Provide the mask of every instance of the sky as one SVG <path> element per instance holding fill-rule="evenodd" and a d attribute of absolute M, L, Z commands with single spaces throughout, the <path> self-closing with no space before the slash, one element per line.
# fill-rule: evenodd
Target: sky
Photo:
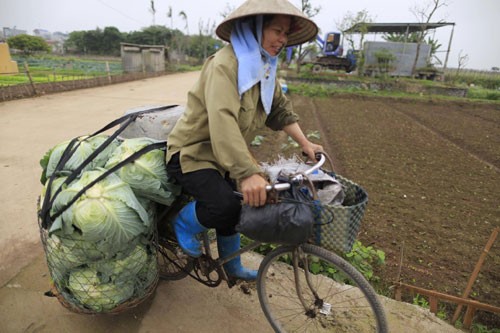
<path fill-rule="evenodd" d="M 151 12 L 151 0 L 0 0 L 0 28 L 7 27 L 25 30 L 31 35 L 34 29 L 43 29 L 52 32 L 58 31 L 68 33 L 72 31 L 90 30 L 112 26 L 123 32 L 137 31 L 153 24 L 176 28 L 186 33 L 197 34 L 200 26 L 211 26 L 222 21 L 222 14 L 238 7 L 245 0 L 154 0 L 156 12 L 154 16 Z M 456 68 L 459 64 L 459 59 L 467 57 L 467 61 L 461 66 L 469 69 L 488 70 L 492 67 L 500 67 L 500 26 L 497 22 L 500 12 L 500 0 L 440 0 L 448 5 L 438 9 L 432 18 L 433 22 L 442 21 L 455 23 L 454 30 L 451 25 L 436 29 L 433 36 L 442 45 L 437 56 L 444 62 L 451 34 L 453 33 L 447 67 Z M 346 1 L 330 0 L 309 0 L 313 6 L 321 8 L 319 14 L 312 18 L 318 24 L 322 35 L 327 32 L 339 30 L 338 26 L 347 15 L 354 15 L 362 10 L 366 11 L 374 23 L 420 22 L 411 9 L 416 7 L 423 8 L 432 0 L 350 0 Z M 381 34 L 365 36 L 365 40 L 381 40 Z M 179 14 L 182 10 L 187 16 L 187 28 L 184 20 Z M 299 8 L 301 0 L 289 0 Z M 172 18 L 168 17 L 169 8 L 172 8 Z"/>

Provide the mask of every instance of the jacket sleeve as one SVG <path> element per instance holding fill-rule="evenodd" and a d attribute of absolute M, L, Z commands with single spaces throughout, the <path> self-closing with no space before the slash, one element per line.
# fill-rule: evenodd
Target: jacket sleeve
<path fill-rule="evenodd" d="M 237 89 L 237 79 L 236 66 L 233 66 L 215 61 L 212 64 L 212 70 L 207 74 L 204 93 L 209 122 L 210 139 L 214 155 L 218 163 L 226 170 L 230 172 L 231 178 L 239 180 L 260 172 L 260 168 L 256 163 L 251 154 L 240 130 L 238 123 L 238 119 L 240 111 L 240 98 Z"/>
<path fill-rule="evenodd" d="M 266 120 L 266 126 L 274 130 L 282 130 L 285 126 L 299 121 L 298 115 L 293 111 L 293 107 L 291 102 L 282 91 L 281 86 L 277 79 L 276 82 L 273 100 L 272 108 L 270 113 Z"/>

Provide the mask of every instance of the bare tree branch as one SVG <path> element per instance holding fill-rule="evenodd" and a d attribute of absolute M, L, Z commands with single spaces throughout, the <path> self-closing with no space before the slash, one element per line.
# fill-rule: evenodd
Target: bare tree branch
<path fill-rule="evenodd" d="M 410 10 L 415 16 L 419 23 L 423 23 L 421 29 L 417 35 L 417 46 L 416 53 L 414 61 L 412 68 L 412 75 L 416 74 L 417 65 L 420 54 L 421 45 L 425 40 L 427 33 L 427 29 L 428 25 L 431 21 L 432 17 L 435 15 L 436 11 L 442 7 L 448 6 L 447 0 L 430 0 L 422 5 L 414 5 Z"/>
<path fill-rule="evenodd" d="M 469 60 L 469 56 L 466 54 L 463 55 L 462 52 L 464 50 L 460 50 L 458 57 L 458 66 L 456 72 L 456 77 L 458 77 L 459 73 L 467 64 Z"/>

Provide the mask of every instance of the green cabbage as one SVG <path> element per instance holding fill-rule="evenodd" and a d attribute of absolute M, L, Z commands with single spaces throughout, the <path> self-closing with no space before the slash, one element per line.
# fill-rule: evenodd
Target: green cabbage
<path fill-rule="evenodd" d="M 103 274 L 101 275 L 116 283 L 121 282 L 130 281 L 136 278 L 139 272 L 141 272 L 148 263 L 148 254 L 144 245 L 138 244 L 130 254 L 124 258 L 113 260 L 106 260 L 94 263 L 88 266 Z"/>
<path fill-rule="evenodd" d="M 84 264 L 87 260 L 86 256 L 79 256 L 77 251 L 73 251 L 72 248 L 65 245 L 58 236 L 54 235 L 46 239 L 46 248 L 47 262 L 50 269 L 52 279 L 58 284 L 63 283 L 67 278 L 67 273 L 74 268 Z"/>
<path fill-rule="evenodd" d="M 78 145 L 76 150 L 65 164 L 61 171 L 61 174 L 68 175 L 77 168 L 110 136 L 101 134 L 92 137 L 86 136 L 80 136 L 74 146 Z M 48 178 L 53 174 L 64 152 L 71 140 L 67 140 L 55 146 L 46 153 L 40 162 L 43 170 L 40 182 L 45 183 Z M 117 140 L 113 140 L 110 144 L 89 163 L 83 170 L 90 170 L 95 168 L 104 166 L 111 152 L 116 149 L 119 143 Z"/>
<path fill-rule="evenodd" d="M 141 282 L 143 287 L 146 288 L 148 287 L 154 282 L 158 275 L 158 263 L 156 255 L 150 254 L 147 259 L 148 260 L 140 272 L 139 270 L 138 276 Z"/>
<path fill-rule="evenodd" d="M 70 292 L 71 296 L 81 305 L 97 312 L 104 312 L 112 309 L 121 303 L 133 297 L 142 297 L 154 281 L 158 273 L 156 254 L 149 251 L 146 246 L 139 244 L 134 249 L 128 256 L 122 259 L 110 260 L 104 260 L 89 264 L 88 266 L 82 266 L 72 270 L 67 278 L 67 288 Z"/>
<path fill-rule="evenodd" d="M 110 168 L 120 162 L 133 153 L 155 141 L 147 138 L 133 139 L 125 139 L 121 145 L 117 139 L 101 153 L 69 184 L 64 183 L 71 171 L 76 169 L 108 136 L 100 135 L 92 138 L 80 137 L 80 146 L 53 180 L 51 188 L 52 197 L 59 188 L 62 188 L 50 208 L 50 216 L 56 216 L 50 225 L 44 244 L 49 271 L 56 286 L 70 303 L 98 312 L 106 312 L 134 297 L 142 297 L 157 279 L 158 275 L 156 251 L 151 243 L 155 227 L 154 222 L 158 212 L 158 203 L 170 205 L 179 193 L 181 188 L 168 182 L 165 165 L 165 152 L 160 149 L 149 152 L 99 181 L 78 197 L 72 205 L 66 207 L 82 189 L 99 177 Z M 41 209 L 46 194 L 48 183 L 47 178 L 52 175 L 59 160 L 69 140 L 48 151 L 40 162 L 43 169 L 42 179 L 45 185 L 42 191 L 39 209 Z"/>
<path fill-rule="evenodd" d="M 151 223 L 148 218 L 148 214 L 138 201 L 129 185 L 114 174 L 110 174 L 90 188 L 59 216 L 54 221 L 48 232 L 52 233 L 62 229 L 62 234 L 71 235 L 76 231 L 81 233 L 83 239 L 90 242 L 107 241 L 111 249 L 115 248 L 120 249 L 130 245 L 129 243 L 140 234 L 147 233 Z M 56 197 L 51 213 L 53 215 L 67 205 L 81 189 L 101 175 L 106 170 L 101 169 L 84 172 L 80 179 L 73 182 Z"/>
<path fill-rule="evenodd" d="M 85 307 L 97 312 L 104 312 L 112 309 L 131 298 L 134 293 L 134 285 L 132 281 L 121 283 L 111 283 L 102 279 L 100 273 L 94 269 L 87 268 L 71 271 L 68 282 L 68 288 L 76 300 Z"/>
<path fill-rule="evenodd" d="M 52 183 L 51 190 L 51 199 L 57 191 L 63 184 L 67 177 L 63 176 L 64 177 L 59 177 L 54 179 Z M 45 200 L 45 198 L 48 186 L 49 180 L 47 180 L 44 187 L 43 186 L 42 190 L 39 203 L 39 209 L 41 209 Z"/>
<path fill-rule="evenodd" d="M 180 188 L 168 181 L 165 162 L 165 152 L 160 149 L 156 149 L 142 155 L 134 161 L 120 168 L 115 173 L 124 181 L 130 185 L 136 194 L 164 205 L 170 206 L 180 192 Z M 111 154 L 105 166 L 108 170 L 141 149 L 158 141 L 150 138 L 143 137 L 135 138 L 125 139 Z"/>

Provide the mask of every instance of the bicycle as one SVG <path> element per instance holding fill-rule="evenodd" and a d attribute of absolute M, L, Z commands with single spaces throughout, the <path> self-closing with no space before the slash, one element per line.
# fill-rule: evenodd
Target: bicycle
<path fill-rule="evenodd" d="M 259 267 L 256 287 L 260 304 L 267 319 L 275 332 L 388 332 L 387 322 L 383 308 L 376 293 L 361 273 L 353 266 L 338 255 L 325 249 L 309 243 L 305 243 L 296 246 L 282 245 L 265 255 Z M 203 255 L 198 258 L 189 257 L 180 248 L 171 229 L 159 232 L 158 249 L 160 255 L 160 278 L 167 280 L 176 280 L 189 276 L 210 287 L 217 287 L 224 279 L 230 288 L 235 285 L 235 280 L 229 279 L 223 268 L 223 264 L 244 253 L 255 249 L 263 243 L 255 240 L 226 258 L 214 258 L 211 250 L 209 231 L 202 232 Z M 301 180 L 299 175 L 286 182 L 268 186 L 267 190 L 286 190 Z M 304 173 L 306 176 L 319 169 L 325 161 L 325 157 L 322 153 L 319 161 Z M 167 221 L 174 216 L 183 205 L 182 200 L 165 214 Z M 321 273 L 323 269 L 336 276 L 335 281 Z M 286 281 L 291 282 L 295 289 L 288 289 Z"/>

